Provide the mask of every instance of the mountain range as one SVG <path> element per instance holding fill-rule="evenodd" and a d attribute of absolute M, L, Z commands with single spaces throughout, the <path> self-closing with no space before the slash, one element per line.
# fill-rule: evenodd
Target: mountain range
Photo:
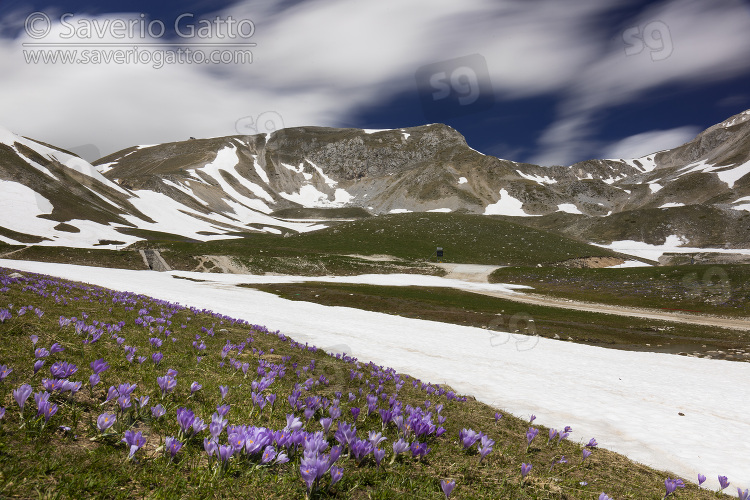
<path fill-rule="evenodd" d="M 323 229 L 341 218 L 404 212 L 457 212 L 509 218 L 524 225 L 555 231 L 601 245 L 625 239 L 660 245 L 671 237 L 691 246 L 750 249 L 750 109 L 713 126 L 682 146 L 633 159 L 597 159 L 566 166 L 540 166 L 488 156 L 470 148 L 461 134 L 443 123 L 393 130 L 342 129 L 319 127 L 286 128 L 267 134 L 187 140 L 165 144 L 133 146 L 89 163 L 69 151 L 0 128 L 0 241 L 7 243 L 110 248 L 170 235 L 198 241 L 242 237 L 259 232 L 289 234 Z"/>

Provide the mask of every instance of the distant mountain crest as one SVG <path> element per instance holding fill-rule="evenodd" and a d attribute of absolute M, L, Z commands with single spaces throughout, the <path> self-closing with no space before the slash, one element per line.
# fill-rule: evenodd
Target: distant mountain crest
<path fill-rule="evenodd" d="M 671 214 L 673 234 L 684 238 L 687 244 L 750 246 L 747 234 L 740 231 L 750 210 L 750 109 L 705 130 L 689 142 L 678 147 L 632 159 L 589 160 L 569 166 L 545 167 L 494 158 L 471 149 L 459 132 L 443 124 L 388 130 L 371 130 L 306 127 L 286 128 L 267 134 L 220 137 L 127 148 L 90 164 L 73 154 L 0 129 L 0 179 L 8 208 L 38 204 L 35 210 L 13 210 L 0 217 L 1 241 L 84 246 L 117 242 L 124 245 L 161 232 L 199 240 L 233 237 L 242 232 L 284 233 L 317 230 L 327 224 L 286 220 L 272 215 L 304 208 L 360 207 L 374 214 L 435 211 L 533 217 L 535 224 L 603 243 L 628 236 L 643 241 L 661 241 L 665 236 L 649 224 L 656 219 L 637 216 L 649 212 Z M 632 215 L 632 221 L 615 231 L 613 227 Z M 701 227 L 709 220 L 712 227 L 702 232 L 690 227 Z M 728 227 L 717 237 L 716 227 Z"/>

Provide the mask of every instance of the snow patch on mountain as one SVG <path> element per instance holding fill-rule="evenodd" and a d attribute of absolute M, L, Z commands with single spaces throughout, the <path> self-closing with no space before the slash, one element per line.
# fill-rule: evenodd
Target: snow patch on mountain
<path fill-rule="evenodd" d="M 500 189 L 500 198 L 496 203 L 488 205 L 485 209 L 484 215 L 497 215 L 520 216 L 533 216 L 535 215 L 528 214 L 522 209 L 523 203 L 509 194 L 506 189 Z"/>
<path fill-rule="evenodd" d="M 563 203 L 565 204 L 560 204 L 559 203 L 557 212 L 564 212 L 574 214 L 582 214 L 582 212 L 578 209 L 576 205 L 571 203 Z"/>
<path fill-rule="evenodd" d="M 515 171 L 522 177 L 528 180 L 536 182 L 541 185 L 548 184 L 554 184 L 558 182 L 558 181 L 547 176 L 542 176 L 531 174 L 527 174 L 519 170 Z"/>
<path fill-rule="evenodd" d="M 668 208 L 685 206 L 685 204 L 684 203 L 674 202 L 669 202 L 657 207 L 660 208 Z"/>
<path fill-rule="evenodd" d="M 268 185 L 270 181 L 268 175 L 258 162 L 257 159 L 257 155 L 253 155 L 253 162 L 254 168 L 258 176 Z"/>
<path fill-rule="evenodd" d="M 727 170 L 717 171 L 716 174 L 718 175 L 719 179 L 726 183 L 730 188 L 734 188 L 736 181 L 740 179 L 746 175 L 750 173 L 750 161 L 749 161 L 741 165 Z"/>
<path fill-rule="evenodd" d="M 264 190 L 259 186 L 249 181 L 237 173 L 236 168 L 239 162 L 239 158 L 237 154 L 237 148 L 234 146 L 227 146 L 218 152 L 214 161 L 197 170 L 203 172 L 212 177 L 221 187 L 224 192 L 236 201 L 246 206 L 265 213 L 270 213 L 271 209 L 264 203 L 261 200 L 249 198 L 241 194 L 225 180 L 220 171 L 224 171 L 235 179 L 240 184 L 247 188 L 255 195 L 273 204 L 274 202 L 273 198 Z"/>
<path fill-rule="evenodd" d="M 655 155 L 653 153 L 639 158 L 629 159 L 624 159 L 618 160 L 624 162 L 630 166 L 642 172 L 649 172 L 654 170 L 657 166 L 654 159 Z"/>

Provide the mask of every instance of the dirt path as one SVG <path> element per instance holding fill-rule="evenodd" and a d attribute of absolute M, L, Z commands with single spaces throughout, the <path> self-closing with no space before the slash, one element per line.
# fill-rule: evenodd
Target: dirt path
<path fill-rule="evenodd" d="M 750 319 L 743 319 L 678 312 L 671 312 L 652 309 L 647 309 L 577 301 L 524 292 L 513 294 L 498 292 L 480 291 L 464 288 L 465 291 L 511 300 L 516 302 L 590 312 L 602 313 L 623 316 L 718 327 L 741 330 L 750 330 Z M 441 263 L 437 264 L 449 273 L 444 277 L 472 282 L 488 283 L 488 275 L 501 266 L 465 264 Z"/>
<path fill-rule="evenodd" d="M 658 320 L 741 330 L 750 330 L 750 319 L 743 319 L 665 311 L 619 306 L 604 304 L 583 302 L 540 295 L 525 292 L 513 294 L 487 291 L 479 291 L 466 288 L 466 291 L 528 304 L 561 308 L 582 311 Z"/>
<path fill-rule="evenodd" d="M 27 249 L 31 247 L 29 246 L 25 246 L 25 247 L 0 255 L 0 258 L 6 258 L 9 256 Z"/>

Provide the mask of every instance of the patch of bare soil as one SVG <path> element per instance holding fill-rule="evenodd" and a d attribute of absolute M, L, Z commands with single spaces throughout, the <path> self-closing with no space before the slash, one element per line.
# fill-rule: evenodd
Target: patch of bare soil
<path fill-rule="evenodd" d="M 576 258 L 563 261 L 553 264 L 554 267 L 579 268 L 605 268 L 623 264 L 626 260 L 616 257 L 588 257 L 584 258 Z"/>

